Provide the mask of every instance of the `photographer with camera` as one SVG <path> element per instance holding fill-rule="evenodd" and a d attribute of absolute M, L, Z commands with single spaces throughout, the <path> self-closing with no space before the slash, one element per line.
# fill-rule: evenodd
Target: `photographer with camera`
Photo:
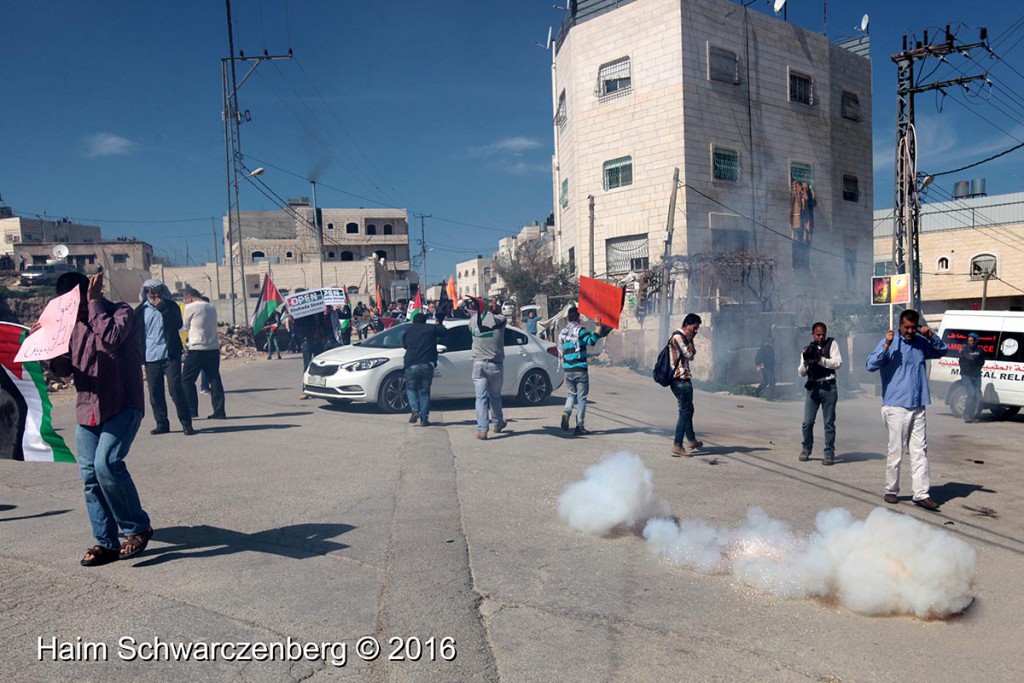
<path fill-rule="evenodd" d="M 798 375 L 807 378 L 804 386 L 806 391 L 802 429 L 802 449 L 799 456 L 799 461 L 809 461 L 813 446 L 813 430 L 817 413 L 820 406 L 824 423 L 825 444 L 822 464 L 828 466 L 834 464 L 835 448 L 835 418 L 838 395 L 836 370 L 842 366 L 842 359 L 838 344 L 831 338 L 827 337 L 827 326 L 822 322 L 815 322 L 812 327 L 812 342 L 802 349 Z"/>

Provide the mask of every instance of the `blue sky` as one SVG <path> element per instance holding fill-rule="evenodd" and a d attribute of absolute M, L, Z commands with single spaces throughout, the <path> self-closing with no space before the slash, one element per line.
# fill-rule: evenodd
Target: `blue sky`
<path fill-rule="evenodd" d="M 294 52 L 296 60 L 263 64 L 240 90 L 240 106 L 253 114 L 241 131 L 248 166 L 266 166 L 265 182 L 283 197 L 309 194 L 308 175 L 319 173 L 318 199 L 321 206 L 395 206 L 436 216 L 427 220 L 428 266 L 431 281 L 453 271 L 455 262 L 493 251 L 499 238 L 551 213 L 550 164 L 551 147 L 550 54 L 537 45 L 564 15 L 553 0 L 372 0 L 235 0 L 236 46 L 247 54 Z M 225 3 L 203 0 L 154 3 L 7 0 L 0 60 L 5 105 L 0 120 L 0 196 L 21 215 L 43 214 L 102 225 L 105 236 L 136 235 L 179 262 L 207 260 L 212 256 L 213 226 L 226 210 L 219 60 L 228 54 Z M 994 91 L 951 94 L 943 100 L 930 94 L 917 99 L 921 170 L 936 171 L 961 166 L 1024 140 L 1024 8 L 1012 2 L 845 2 L 828 5 L 829 37 L 851 36 L 864 13 L 870 13 L 874 69 L 874 133 L 876 208 L 891 207 L 896 72 L 889 56 L 899 48 L 902 34 L 969 20 L 973 26 L 986 26 L 1003 61 L 975 57 L 993 75 Z M 950 191 L 955 178 L 987 177 L 990 194 L 1024 189 L 1024 150 L 936 184 Z M 823 3 L 790 0 L 789 21 L 820 32 Z M 243 187 L 243 210 L 277 208 L 251 187 Z M 935 75 L 979 72 L 981 67 L 961 58 Z M 767 0 L 756 0 L 752 8 L 770 12 Z M 976 29 L 964 27 L 960 36 L 976 36 Z"/>

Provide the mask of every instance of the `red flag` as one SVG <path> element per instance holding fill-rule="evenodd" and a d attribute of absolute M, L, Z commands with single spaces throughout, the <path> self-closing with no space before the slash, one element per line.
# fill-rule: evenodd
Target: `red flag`
<path fill-rule="evenodd" d="M 578 310 L 581 314 L 614 329 L 618 329 L 620 316 L 625 300 L 625 289 L 590 278 L 581 275 L 580 281 L 579 302 Z"/>
<path fill-rule="evenodd" d="M 384 313 L 384 305 L 380 285 L 378 282 L 376 289 L 376 307 L 379 315 Z"/>

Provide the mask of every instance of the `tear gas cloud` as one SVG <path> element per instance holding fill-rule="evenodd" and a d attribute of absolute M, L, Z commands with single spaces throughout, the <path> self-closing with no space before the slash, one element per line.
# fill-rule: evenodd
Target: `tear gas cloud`
<path fill-rule="evenodd" d="M 605 535 L 617 526 L 629 526 L 648 520 L 642 531 L 650 552 L 704 574 L 729 574 L 748 586 L 784 598 L 814 598 L 836 600 L 854 612 L 869 615 L 909 614 L 921 618 L 941 618 L 963 611 L 972 600 L 968 593 L 975 570 L 976 552 L 966 543 L 943 530 L 932 527 L 912 517 L 876 507 L 864 520 L 855 519 L 849 511 L 839 508 L 818 512 L 813 534 L 796 533 L 787 523 L 769 518 L 762 509 L 752 508 L 741 526 L 718 529 L 701 520 L 676 520 L 658 515 L 651 473 L 634 454 L 618 453 L 587 470 L 584 479 L 569 485 L 559 500 L 559 514 L 572 527 L 590 534 Z"/>

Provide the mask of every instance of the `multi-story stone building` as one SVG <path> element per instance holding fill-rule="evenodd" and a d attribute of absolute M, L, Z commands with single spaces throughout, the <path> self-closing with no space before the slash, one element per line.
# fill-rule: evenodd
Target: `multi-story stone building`
<path fill-rule="evenodd" d="M 485 258 L 479 255 L 476 258 L 456 264 L 456 282 L 459 296 L 470 296 L 487 297 L 491 286 L 497 276 L 493 269 L 494 258 Z"/>
<path fill-rule="evenodd" d="M 775 325 L 784 311 L 795 326 L 830 317 L 833 304 L 860 302 L 871 271 L 871 70 L 866 37 L 839 45 L 818 34 L 728 0 L 578 0 L 556 37 L 553 69 L 555 238 L 558 258 L 583 273 L 618 282 L 631 274 L 640 316 L 625 315 L 625 329 L 643 327 L 642 311 L 653 312 L 657 281 L 644 276 L 661 265 L 670 221 L 673 226 L 669 256 L 674 293 L 673 322 L 686 310 L 713 313 L 719 329 L 730 311 L 773 312 Z M 625 340 L 651 356 L 663 342 L 661 331 L 651 339 Z M 718 343 L 716 353 L 733 353 L 729 344 Z M 732 328 L 742 338 L 762 333 Z M 679 169 L 679 186 L 673 188 L 673 171 Z M 675 191 L 675 212 L 668 214 Z"/>
<path fill-rule="evenodd" d="M 66 219 L 54 220 L 27 218 L 0 213 L 0 254 L 14 255 L 16 247 L 34 245 L 51 245 L 61 243 L 93 243 L 101 241 L 101 229 L 97 226 L 91 226 L 74 223 Z"/>
<path fill-rule="evenodd" d="M 494 254 L 493 261 L 498 262 L 510 262 L 516 260 L 522 247 L 529 243 L 542 249 L 544 258 L 550 261 L 553 257 L 553 238 L 548 225 L 541 225 L 536 222 L 530 225 L 523 226 L 517 235 L 499 240 L 498 249 Z M 487 292 L 489 296 L 498 297 L 504 297 L 508 295 L 506 283 L 499 273 L 495 270 Z"/>
<path fill-rule="evenodd" d="M 1024 310 L 1024 192 L 991 196 L 978 196 L 923 203 L 920 214 L 920 236 L 921 310 L 932 323 L 947 309 L 979 309 L 983 306 L 991 310 Z M 893 232 L 892 209 L 875 211 L 874 244 L 875 275 L 894 273 L 892 236 Z"/>

